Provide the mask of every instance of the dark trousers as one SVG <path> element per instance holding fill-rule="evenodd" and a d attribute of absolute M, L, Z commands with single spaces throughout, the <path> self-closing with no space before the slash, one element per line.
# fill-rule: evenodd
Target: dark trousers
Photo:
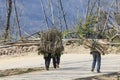
<path fill-rule="evenodd" d="M 58 53 L 54 55 L 56 56 L 53 58 L 53 65 L 55 65 L 55 69 L 56 67 L 59 68 L 60 60 L 61 55 L 62 54 Z"/>
<path fill-rule="evenodd" d="M 58 66 L 60 63 L 61 54 L 59 53 L 57 54 L 56 55 L 56 62 Z"/>
<path fill-rule="evenodd" d="M 55 69 L 57 64 L 55 63 L 57 63 L 55 55 L 52 59 L 53 59 L 53 66 Z"/>
<path fill-rule="evenodd" d="M 47 54 L 49 55 L 44 57 L 45 60 L 45 64 L 46 70 L 49 70 L 49 67 L 51 59 L 51 54 Z"/>
<path fill-rule="evenodd" d="M 95 67 L 97 62 L 97 71 L 100 71 L 101 63 L 101 54 L 99 52 L 95 51 L 96 52 L 92 52 L 93 57 L 92 68 L 93 70 Z"/>
<path fill-rule="evenodd" d="M 56 67 L 59 68 L 60 60 L 61 54 L 58 53 L 54 55 L 56 56 L 53 57 L 53 65 L 55 69 Z"/>
<path fill-rule="evenodd" d="M 61 54 L 60 56 L 60 54 L 56 54 L 53 56 L 50 55 L 52 54 L 47 54 L 49 55 L 44 57 L 45 61 L 45 64 L 46 70 L 49 70 L 49 64 L 50 66 L 51 57 L 53 60 L 53 66 L 54 68 L 59 67 L 60 61 Z"/>

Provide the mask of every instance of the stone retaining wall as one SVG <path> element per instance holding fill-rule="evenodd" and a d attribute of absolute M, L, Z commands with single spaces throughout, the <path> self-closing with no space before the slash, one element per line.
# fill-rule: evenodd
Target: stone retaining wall
<path fill-rule="evenodd" d="M 38 48 L 37 46 L 12 46 L 8 47 L 0 48 L 0 56 L 3 55 L 18 55 L 22 54 L 22 55 L 26 54 L 30 52 L 36 52 Z"/>

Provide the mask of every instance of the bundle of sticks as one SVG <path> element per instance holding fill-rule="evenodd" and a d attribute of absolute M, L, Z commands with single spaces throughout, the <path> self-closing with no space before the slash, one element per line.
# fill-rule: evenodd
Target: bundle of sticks
<path fill-rule="evenodd" d="M 96 41 L 92 39 L 84 39 L 83 43 L 84 47 L 88 49 L 88 48 L 92 48 L 93 43 L 95 43 L 95 46 L 94 46 L 97 51 L 104 55 L 104 54 L 108 54 L 109 53 L 108 50 L 108 46 L 107 42 L 105 42 L 101 39 L 96 40 Z"/>
<path fill-rule="evenodd" d="M 61 53 L 64 49 L 62 41 L 62 37 L 61 32 L 60 32 L 56 29 L 51 29 L 46 32 L 42 32 L 41 37 L 40 44 L 38 50 L 39 53 L 42 54 L 51 53 L 52 54 L 57 53 Z"/>
<path fill-rule="evenodd" d="M 120 25 L 120 13 L 115 13 L 115 19 L 118 25 Z"/>

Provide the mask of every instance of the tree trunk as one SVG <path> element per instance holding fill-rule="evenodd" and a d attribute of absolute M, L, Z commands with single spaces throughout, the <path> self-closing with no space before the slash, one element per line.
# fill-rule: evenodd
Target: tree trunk
<path fill-rule="evenodd" d="M 116 12 L 120 11 L 119 10 L 119 6 L 118 8 L 119 5 L 118 0 L 116 0 Z"/>
<path fill-rule="evenodd" d="M 89 14 L 90 15 L 91 15 L 96 4 L 97 0 L 94 0 L 93 6 L 92 4 Z"/>
<path fill-rule="evenodd" d="M 66 28 L 67 31 L 68 29 L 68 28 L 66 20 L 65 13 L 63 8 L 62 1 L 60 0 L 60 4 L 63 16 Z"/>
<path fill-rule="evenodd" d="M 52 0 L 49 0 L 50 11 L 51 11 L 52 23 L 53 27 L 56 28 L 55 22 L 54 15 L 53 7 Z"/>
<path fill-rule="evenodd" d="M 41 6 L 43 11 L 44 17 L 46 24 L 47 29 L 49 29 L 49 26 L 46 14 L 45 9 L 43 3 L 43 2 L 44 1 L 40 0 L 41 2 Z"/>
<path fill-rule="evenodd" d="M 10 18 L 12 10 L 12 0 L 7 0 L 8 7 L 7 10 L 7 15 L 5 28 L 4 41 L 6 42 L 8 40 L 9 36 L 10 23 Z"/>
<path fill-rule="evenodd" d="M 103 27 L 102 32 L 104 32 L 108 22 L 111 11 L 112 10 L 109 10 L 107 16 L 107 18 L 105 22 Z M 114 4 L 114 0 L 113 0 L 110 5 L 110 8 L 112 8 Z"/>
<path fill-rule="evenodd" d="M 18 14 L 16 6 L 16 2 L 15 1 L 17 0 L 14 0 L 14 6 L 16 17 L 17 22 L 18 26 L 18 29 L 19 33 L 18 31 L 20 39 L 22 40 L 21 29 L 20 25 L 19 20 Z"/>
<path fill-rule="evenodd" d="M 88 18 L 89 12 L 90 7 L 89 9 L 90 6 L 90 0 L 88 0 L 87 9 L 87 11 L 85 21 L 86 22 Z"/>
<path fill-rule="evenodd" d="M 62 24 L 60 16 L 60 11 L 59 0 L 56 1 L 58 13 L 58 20 L 61 33 L 62 31 Z"/>
<path fill-rule="evenodd" d="M 98 25 L 98 29 L 100 32 L 100 23 L 99 25 L 100 19 L 100 15 L 101 17 L 100 10 L 100 0 L 98 0 L 98 4 L 97 11 L 97 15 L 98 23 L 97 21 Z"/>

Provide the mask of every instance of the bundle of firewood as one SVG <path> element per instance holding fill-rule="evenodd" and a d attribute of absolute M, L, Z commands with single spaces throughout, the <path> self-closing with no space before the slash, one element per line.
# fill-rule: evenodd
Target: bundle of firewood
<path fill-rule="evenodd" d="M 95 42 L 95 45 L 94 46 L 97 51 L 104 55 L 104 54 L 108 54 L 108 50 L 107 52 L 108 48 L 108 44 L 105 42 L 104 42 L 101 40 L 100 39 L 95 41 L 96 40 L 90 39 L 85 39 L 83 43 L 84 47 L 88 49 L 88 48 L 92 48 L 92 46 Z"/>
<path fill-rule="evenodd" d="M 115 19 L 118 25 L 120 25 L 120 13 L 115 13 Z"/>
<path fill-rule="evenodd" d="M 64 49 L 62 42 L 62 36 L 61 32 L 60 32 L 56 29 L 51 29 L 46 32 L 42 32 L 41 37 L 40 44 L 38 49 L 38 53 L 41 54 L 51 53 L 52 54 L 57 53 L 61 53 Z"/>

